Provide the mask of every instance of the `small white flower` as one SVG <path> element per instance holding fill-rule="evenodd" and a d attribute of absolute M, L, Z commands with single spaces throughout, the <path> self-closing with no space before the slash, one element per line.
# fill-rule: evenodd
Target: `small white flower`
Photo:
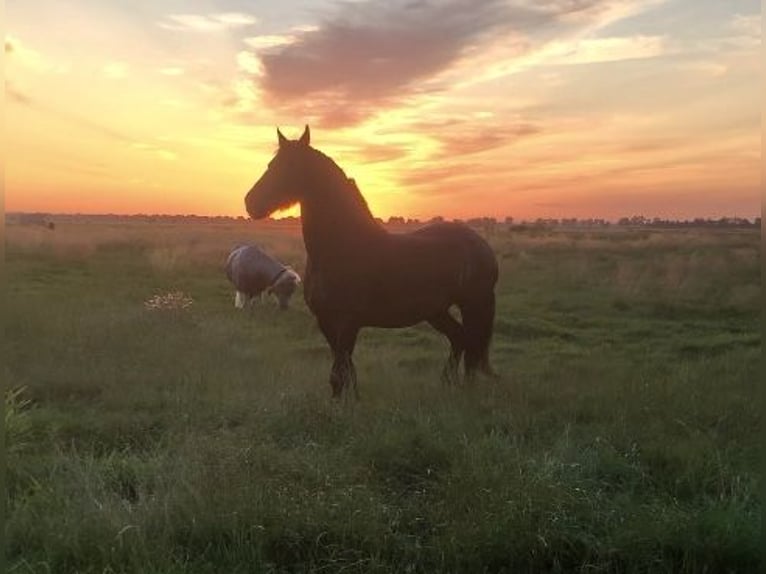
<path fill-rule="evenodd" d="M 193 299 L 181 291 L 175 291 L 162 294 L 157 294 L 148 299 L 144 303 L 144 308 L 151 310 L 161 310 L 184 309 L 190 307 L 193 303 Z"/>

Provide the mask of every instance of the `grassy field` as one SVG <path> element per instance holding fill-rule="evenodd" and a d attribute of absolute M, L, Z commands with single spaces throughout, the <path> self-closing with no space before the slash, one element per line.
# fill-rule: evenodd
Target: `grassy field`
<path fill-rule="evenodd" d="M 328 380 L 330 354 L 299 294 L 284 314 L 270 301 L 250 315 L 237 312 L 221 266 L 233 244 L 251 239 L 301 270 L 305 259 L 299 228 L 239 223 L 226 225 L 62 224 L 55 231 L 19 226 L 6 227 L 8 379 L 14 391 L 6 396 L 9 571 L 67 573 L 424 572 L 755 572 L 761 561 L 762 525 L 758 478 L 761 419 L 756 390 L 760 357 L 760 235 L 757 231 L 499 230 L 490 236 L 501 267 L 492 360 L 502 378 L 469 386 L 443 387 L 438 377 L 448 349 L 446 341 L 427 327 L 363 331 L 355 356 L 360 380 L 361 401 L 331 401 Z M 179 290 L 194 300 L 187 309 L 149 310 L 143 303 L 154 295 Z"/>

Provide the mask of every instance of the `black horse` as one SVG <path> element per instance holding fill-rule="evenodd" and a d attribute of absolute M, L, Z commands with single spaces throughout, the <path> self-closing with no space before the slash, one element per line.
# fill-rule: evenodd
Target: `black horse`
<path fill-rule="evenodd" d="M 300 140 L 288 140 L 278 131 L 279 149 L 265 172 L 245 197 L 246 210 L 255 220 L 300 202 L 303 236 L 308 258 L 304 278 L 304 296 L 333 352 L 334 360 L 330 376 L 333 396 L 339 396 L 349 383 L 356 389 L 356 375 L 352 355 L 359 330 L 365 326 L 389 328 L 405 327 L 426 321 L 450 340 L 452 350 L 443 374 L 446 379 L 455 380 L 462 355 L 467 379 L 478 370 L 492 375 L 488 355 L 495 311 L 494 287 L 498 277 L 497 261 L 492 250 L 483 238 L 467 226 L 455 223 L 437 223 L 405 234 L 391 234 L 376 222 L 358 188 L 332 159 L 310 146 L 310 133 L 307 125 Z M 460 310 L 462 324 L 448 311 L 453 304 Z"/>

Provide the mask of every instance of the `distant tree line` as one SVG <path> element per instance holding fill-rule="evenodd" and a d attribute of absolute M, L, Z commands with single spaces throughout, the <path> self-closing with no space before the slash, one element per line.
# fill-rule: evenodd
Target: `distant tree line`
<path fill-rule="evenodd" d="M 42 221 L 65 223 L 195 223 L 232 223 L 249 221 L 245 216 L 206 216 L 187 214 L 170 215 L 166 214 L 132 214 L 128 215 L 120 214 L 52 214 L 44 213 L 12 212 L 5 215 L 5 223 L 26 225 L 35 224 Z"/>
<path fill-rule="evenodd" d="M 640 216 L 624 217 L 619 219 L 616 225 L 627 226 L 637 226 L 666 227 L 670 228 L 679 227 L 725 227 L 729 228 L 734 227 L 738 228 L 757 227 L 761 227 L 761 218 L 757 217 L 752 220 L 745 218 L 737 217 L 705 218 L 698 218 L 682 220 L 676 220 L 657 218 L 659 217 L 651 218 Z"/>
<path fill-rule="evenodd" d="M 35 226 L 41 226 L 51 230 L 55 230 L 55 224 L 50 216 L 44 213 L 10 213 L 12 214 L 7 214 L 5 219 L 6 223 L 12 223 Z"/>
<path fill-rule="evenodd" d="M 761 227 L 761 217 L 751 219 L 739 217 L 699 218 L 680 220 L 644 217 L 640 214 L 628 217 L 623 217 L 614 222 L 601 218 L 539 218 L 532 220 L 517 220 L 509 216 L 500 221 L 493 217 L 482 217 L 450 220 L 491 231 L 503 224 L 518 229 L 526 228 L 581 227 L 587 228 L 616 226 L 627 227 L 680 228 L 684 227 L 745 228 Z M 91 222 L 108 223 L 132 222 L 153 223 L 245 223 L 251 220 L 244 216 L 222 216 L 143 214 L 124 215 L 118 214 L 58 214 L 19 212 L 6 214 L 5 221 L 10 224 L 39 225 L 54 229 L 56 222 L 83 223 Z M 441 216 L 433 217 L 425 221 L 415 218 L 407 218 L 400 216 L 391 216 L 386 220 L 375 218 L 380 223 L 395 226 L 417 225 L 449 221 Z M 279 224 L 296 224 L 300 222 L 300 217 L 287 217 L 271 222 Z"/>
<path fill-rule="evenodd" d="M 748 219 L 739 217 L 699 218 L 680 220 L 653 218 L 639 216 L 623 217 L 615 222 L 602 218 L 539 218 L 532 220 L 522 220 L 518 221 L 509 216 L 500 221 L 492 217 L 482 217 L 466 219 L 455 219 L 451 221 L 463 223 L 476 227 L 492 229 L 501 224 L 518 227 L 588 227 L 586 228 L 617 226 L 672 228 L 685 227 L 717 227 L 738 228 L 761 227 L 761 218 Z M 397 216 L 388 218 L 388 224 L 396 225 L 417 224 L 422 223 L 417 219 L 407 219 Z M 445 218 L 439 216 L 429 219 L 427 223 L 444 222 Z"/>

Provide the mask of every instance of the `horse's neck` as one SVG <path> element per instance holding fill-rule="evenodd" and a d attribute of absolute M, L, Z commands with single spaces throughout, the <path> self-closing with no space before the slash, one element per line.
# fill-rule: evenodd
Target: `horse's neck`
<path fill-rule="evenodd" d="M 302 202 L 301 211 L 303 235 L 308 255 L 314 259 L 334 259 L 358 252 L 360 248 L 386 233 L 373 217 L 360 193 L 354 184 L 344 178 L 329 181 L 308 192 L 309 197 Z"/>

